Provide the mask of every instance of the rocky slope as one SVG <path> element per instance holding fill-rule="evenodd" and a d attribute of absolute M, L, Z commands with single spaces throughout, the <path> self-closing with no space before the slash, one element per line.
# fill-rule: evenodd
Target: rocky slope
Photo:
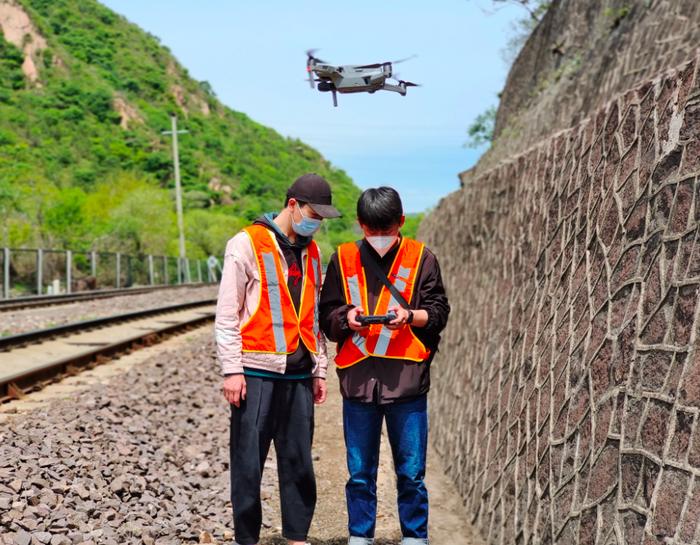
<path fill-rule="evenodd" d="M 700 41 L 700 3 L 693 0 L 585 0 L 555 0 L 520 52 L 510 71 L 502 93 L 496 120 L 494 145 L 478 165 L 475 172 L 484 172 L 501 161 L 522 152 L 555 132 L 573 126 L 605 104 L 611 97 L 677 66 L 690 57 Z"/>

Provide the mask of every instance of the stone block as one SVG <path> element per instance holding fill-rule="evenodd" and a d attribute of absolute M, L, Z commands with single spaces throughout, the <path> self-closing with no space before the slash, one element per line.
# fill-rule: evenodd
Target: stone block
<path fill-rule="evenodd" d="M 689 497 L 685 513 L 677 535 L 684 543 L 696 543 L 700 524 L 700 480 L 695 477 L 691 495 Z"/>
<path fill-rule="evenodd" d="M 680 464 L 685 464 L 687 457 L 690 444 L 692 428 L 694 417 L 692 414 L 681 410 L 677 410 L 674 415 L 672 426 L 673 426 L 668 451 L 668 458 Z"/>
<path fill-rule="evenodd" d="M 586 503 L 595 503 L 600 501 L 612 491 L 618 485 L 618 448 L 615 442 L 608 443 L 594 462 L 589 482 L 588 493 Z"/>
<path fill-rule="evenodd" d="M 672 412 L 672 406 L 666 403 L 651 399 L 648 404 L 646 416 L 642 424 L 640 433 L 642 448 L 660 458 L 662 458 L 667 438 Z"/>
<path fill-rule="evenodd" d="M 622 502 L 630 505 L 634 503 L 638 493 L 642 474 L 642 470 L 644 462 L 644 457 L 640 454 L 622 454 L 620 463 L 621 469 L 620 489 Z"/>
<path fill-rule="evenodd" d="M 665 537 L 671 538 L 676 534 L 683 506 L 688 492 L 688 488 L 690 481 L 690 475 L 684 471 L 668 467 L 663 472 L 661 484 L 656 502 L 652 527 L 652 531 L 656 537 L 662 539 Z"/>
<path fill-rule="evenodd" d="M 646 523 L 647 517 L 642 514 L 630 510 L 621 512 L 623 536 L 625 545 L 642 545 L 644 538 L 644 528 Z"/>
<path fill-rule="evenodd" d="M 700 284 L 690 284 L 679 287 L 678 295 L 674 312 L 674 317 L 672 333 L 673 344 L 679 347 L 687 347 L 690 341 L 690 336 L 694 326 L 697 302 L 700 294 Z"/>

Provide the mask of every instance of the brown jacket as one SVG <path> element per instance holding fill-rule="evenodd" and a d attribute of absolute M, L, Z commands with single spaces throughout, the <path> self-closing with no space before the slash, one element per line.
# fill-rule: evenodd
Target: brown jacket
<path fill-rule="evenodd" d="M 342 395 L 346 399 L 368 402 L 389 403 L 421 395 L 428 391 L 430 384 L 429 366 L 438 347 L 441 332 L 446 325 L 450 309 L 442 281 L 438 261 L 432 252 L 426 248 L 422 257 L 410 308 L 427 310 L 429 318 L 425 328 L 413 328 L 416 335 L 431 352 L 430 357 L 424 362 L 417 364 L 410 361 L 371 357 L 345 369 L 337 369 Z M 336 253 L 331 257 L 322 289 L 320 304 L 320 325 L 328 340 L 342 344 L 352 333 L 347 322 L 347 312 L 353 307 L 346 302 Z M 383 284 L 365 267 L 367 273 L 368 301 L 370 308 L 374 308 Z M 367 242 L 363 241 L 384 272 L 388 273 L 398 248 L 398 243 L 382 259 Z"/>

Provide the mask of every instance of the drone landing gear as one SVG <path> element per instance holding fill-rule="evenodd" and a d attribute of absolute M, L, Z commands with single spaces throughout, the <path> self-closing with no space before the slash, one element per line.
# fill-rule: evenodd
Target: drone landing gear
<path fill-rule="evenodd" d="M 322 92 L 331 92 L 333 96 L 333 103 L 336 108 L 338 106 L 337 97 L 337 90 L 334 85 L 330 82 L 326 81 L 322 81 L 318 83 L 317 89 Z"/>

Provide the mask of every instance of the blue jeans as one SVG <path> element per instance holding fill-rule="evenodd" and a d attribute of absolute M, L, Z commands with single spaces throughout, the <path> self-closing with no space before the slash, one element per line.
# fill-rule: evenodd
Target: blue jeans
<path fill-rule="evenodd" d="M 349 520 L 349 533 L 353 543 L 371 543 L 374 536 L 377 506 L 376 487 L 382 424 L 385 418 L 397 478 L 398 508 L 400 524 L 405 543 L 427 543 L 428 525 L 428 496 L 424 481 L 426 458 L 428 425 L 427 412 L 427 396 L 423 395 L 411 401 L 380 405 L 347 400 L 343 401 L 343 417 L 349 479 L 346 485 L 346 496 Z"/>

